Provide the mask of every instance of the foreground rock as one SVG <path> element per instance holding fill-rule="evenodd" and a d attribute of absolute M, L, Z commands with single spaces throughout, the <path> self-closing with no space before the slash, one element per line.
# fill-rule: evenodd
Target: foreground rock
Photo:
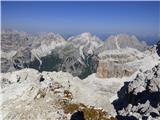
<path fill-rule="evenodd" d="M 16 120 L 27 119 L 31 119 L 35 120 L 40 119 L 49 119 L 68 120 L 71 118 L 73 119 L 77 114 L 78 110 L 84 113 L 84 119 L 88 120 L 93 118 L 96 120 L 103 118 L 105 120 L 109 120 L 110 116 L 115 116 L 115 112 L 113 107 L 111 103 L 113 100 L 109 99 L 116 95 L 116 93 L 121 86 L 120 80 L 117 84 L 116 80 L 110 80 L 106 81 L 93 79 L 93 78 L 97 78 L 93 75 L 83 81 L 76 77 L 74 77 L 68 73 L 60 72 L 44 72 L 40 73 L 36 70 L 32 69 L 24 69 L 19 71 L 7 73 L 5 74 L 1 74 L 1 84 L 2 106 L 1 104 L 2 118 L 5 120 L 11 119 Z M 97 117 L 94 116 L 95 112 L 97 115 Z"/>
<path fill-rule="evenodd" d="M 160 119 L 160 64 L 157 65 L 151 69 L 146 71 L 140 71 L 140 72 L 134 80 L 125 84 L 125 85 L 119 92 L 119 98 L 118 100 L 114 102 L 116 110 L 117 110 L 118 116 L 117 118 L 121 120 L 127 119 L 140 120 L 149 120 L 151 119 L 156 120 Z"/>

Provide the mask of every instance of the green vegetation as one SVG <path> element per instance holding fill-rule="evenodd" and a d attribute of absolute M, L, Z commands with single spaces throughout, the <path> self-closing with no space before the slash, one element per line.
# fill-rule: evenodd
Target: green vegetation
<path fill-rule="evenodd" d="M 41 66 L 39 70 L 39 65 L 40 65 L 39 61 L 36 59 L 33 61 L 25 65 L 28 66 L 31 68 L 38 69 L 36 70 L 43 71 L 58 71 L 60 66 L 63 62 L 62 59 L 59 58 L 58 54 L 52 54 L 41 58 L 43 64 Z"/>

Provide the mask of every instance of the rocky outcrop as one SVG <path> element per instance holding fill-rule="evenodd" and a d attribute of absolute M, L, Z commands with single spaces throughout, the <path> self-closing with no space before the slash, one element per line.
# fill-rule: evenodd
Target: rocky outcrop
<path fill-rule="evenodd" d="M 129 119 L 140 120 L 140 119 L 147 120 L 153 119 L 157 120 L 160 119 L 160 64 L 158 64 L 150 70 L 144 71 L 145 72 L 141 71 L 140 72 L 133 81 L 126 83 L 124 87 L 119 91 L 119 99 L 116 101 L 114 103 L 117 110 L 118 115 L 117 118 L 121 120 L 125 119 Z"/>
<path fill-rule="evenodd" d="M 157 53 L 160 57 L 160 40 L 157 44 L 156 48 L 157 52 Z"/>
<path fill-rule="evenodd" d="M 144 58 L 144 54 L 137 50 L 132 48 L 127 48 L 125 49 L 108 50 L 107 50 L 99 54 L 99 64 L 97 70 L 97 76 L 101 78 L 105 78 L 118 77 L 130 76 L 140 67 L 135 67 L 133 63 Z"/>
<path fill-rule="evenodd" d="M 75 118 L 75 113 L 79 110 L 83 112 L 85 118 L 89 119 L 89 117 L 94 118 L 95 112 L 98 120 L 102 118 L 106 120 L 109 120 L 110 116 L 115 116 L 115 112 L 113 107 L 109 99 L 115 96 L 117 90 L 119 89 L 120 85 L 114 81 L 107 81 L 94 80 L 93 78 L 89 78 L 81 80 L 77 77 L 73 77 L 71 74 L 63 72 L 43 72 L 41 73 L 36 70 L 32 69 L 24 69 L 18 71 L 1 74 L 1 87 L 2 103 L 0 109 L 2 112 L 2 117 L 4 120 L 13 119 L 50 119 L 69 120 L 72 114 L 72 118 Z M 99 115 L 99 119 L 98 118 Z"/>
<path fill-rule="evenodd" d="M 98 65 L 96 73 L 97 75 L 97 77 L 102 78 L 107 78 L 108 76 L 108 71 L 109 71 L 107 67 L 107 64 L 105 63 L 100 62 Z"/>

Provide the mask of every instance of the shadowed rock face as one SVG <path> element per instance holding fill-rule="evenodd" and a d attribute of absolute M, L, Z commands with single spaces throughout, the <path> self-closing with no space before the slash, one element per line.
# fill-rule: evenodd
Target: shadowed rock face
<path fill-rule="evenodd" d="M 160 117 L 160 64 L 152 68 L 152 70 L 148 70 L 144 72 L 140 72 L 134 80 L 125 84 L 118 93 L 119 99 L 113 102 L 114 106 L 117 111 L 118 116 L 117 116 L 120 120 L 126 118 L 126 117 L 130 118 L 134 116 L 135 120 L 143 119 L 147 119 L 152 118 L 159 119 Z"/>
<path fill-rule="evenodd" d="M 160 40 L 157 44 L 156 50 L 157 48 L 157 53 L 160 57 Z"/>

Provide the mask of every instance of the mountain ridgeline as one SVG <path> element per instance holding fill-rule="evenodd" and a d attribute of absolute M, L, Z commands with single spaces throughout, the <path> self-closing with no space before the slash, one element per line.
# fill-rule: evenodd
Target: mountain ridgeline
<path fill-rule="evenodd" d="M 131 36 L 122 34 L 109 37 L 106 41 L 102 41 L 96 36 L 89 33 L 83 33 L 79 35 L 70 37 L 66 41 L 60 34 L 51 33 L 31 34 L 23 32 L 13 31 L 2 31 L 2 49 L 1 56 L 2 54 L 1 60 L 2 72 L 13 71 L 21 69 L 28 67 L 30 68 L 34 68 L 40 71 L 62 71 L 71 73 L 73 76 L 77 76 L 83 79 L 89 75 L 97 72 L 97 68 L 100 62 L 103 58 L 100 54 L 104 53 L 108 53 L 110 57 L 114 57 L 114 59 L 119 59 L 123 56 L 115 55 L 111 54 L 110 50 L 115 50 L 120 51 L 127 48 L 132 48 L 129 50 L 135 49 L 141 52 L 145 51 L 148 47 L 146 43 L 138 40 L 135 36 Z M 137 57 L 135 54 L 135 58 Z"/>

